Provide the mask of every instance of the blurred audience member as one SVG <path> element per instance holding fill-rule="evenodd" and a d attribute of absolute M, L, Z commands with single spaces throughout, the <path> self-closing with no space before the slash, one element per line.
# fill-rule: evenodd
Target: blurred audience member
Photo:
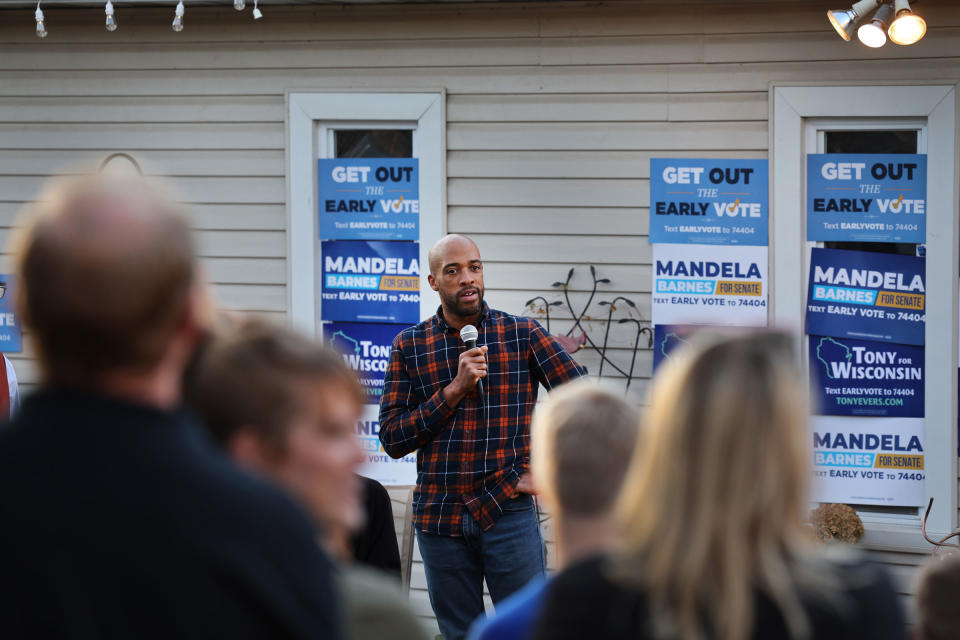
<path fill-rule="evenodd" d="M 385 487 L 374 479 L 360 476 L 364 486 L 363 499 L 365 518 L 365 525 L 351 537 L 350 544 L 353 559 L 356 563 L 376 568 L 393 576 L 399 581 L 401 577 L 401 560 L 393 514 L 391 498 Z"/>
<path fill-rule="evenodd" d="M 601 389 L 592 381 L 580 380 L 560 388 L 534 412 L 531 430 L 531 466 L 534 482 L 553 517 L 553 527 L 556 537 L 557 565 L 561 567 L 609 551 L 614 541 L 611 508 L 619 490 L 637 439 L 640 415 L 624 399 Z M 546 582 L 542 579 L 534 579 L 520 591 L 496 605 L 496 615 L 474 623 L 469 636 L 472 640 L 521 640 L 531 636 L 533 624 L 541 608 Z"/>
<path fill-rule="evenodd" d="M 311 526 L 298 508 L 279 491 L 239 471 L 214 449 L 203 433 L 178 414 L 181 376 L 201 333 L 205 291 L 198 280 L 191 236 L 181 211 L 163 192 L 137 178 L 82 176 L 63 181 L 39 200 L 15 247 L 18 272 L 17 308 L 31 334 L 40 366 L 41 389 L 27 400 L 9 428 L 0 431 L 0 636 L 7 638 L 339 638 L 331 564 L 313 542 Z"/>
<path fill-rule="evenodd" d="M 273 481 L 301 502 L 314 519 L 319 542 L 346 564 L 350 559 L 350 535 L 364 525 L 363 480 L 354 472 L 365 457 L 354 433 L 362 408 L 362 391 L 354 374 L 337 353 L 292 332 L 260 320 L 249 319 L 211 339 L 194 371 L 187 399 L 223 447 L 243 466 Z M 382 576 L 354 568 L 345 569 L 340 587 L 344 595 L 346 635 L 358 639 L 391 638 L 421 638 L 425 635 L 396 586 Z"/>
<path fill-rule="evenodd" d="M 535 637 L 553 640 L 569 638 L 713 638 L 720 640 L 783 638 L 869 638 L 876 640 L 905 638 L 905 627 L 894 592 L 885 573 L 847 549 L 814 551 L 804 524 L 811 457 L 805 400 L 807 386 L 795 365 L 791 338 L 783 334 L 764 333 L 714 340 L 680 354 L 663 368 L 652 386 L 643 441 L 633 459 L 616 510 L 622 526 L 620 547 L 610 558 L 589 560 L 567 569 L 552 581 Z"/>
<path fill-rule="evenodd" d="M 960 599 L 960 555 L 952 555 L 942 559 L 934 558 L 922 572 L 919 579 L 916 600 L 918 621 L 915 634 L 916 640 L 955 640 L 960 637 L 960 608 L 957 603 Z"/>

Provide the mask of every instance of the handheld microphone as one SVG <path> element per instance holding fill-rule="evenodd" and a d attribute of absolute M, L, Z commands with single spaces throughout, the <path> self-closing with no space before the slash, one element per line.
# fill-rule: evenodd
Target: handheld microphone
<path fill-rule="evenodd" d="M 478 333 L 477 328 L 469 324 L 463 327 L 460 332 L 460 336 L 465 345 L 467 350 L 471 350 L 477 346 Z M 484 394 L 482 379 L 477 380 L 477 387 L 479 394 L 483 395 Z"/>

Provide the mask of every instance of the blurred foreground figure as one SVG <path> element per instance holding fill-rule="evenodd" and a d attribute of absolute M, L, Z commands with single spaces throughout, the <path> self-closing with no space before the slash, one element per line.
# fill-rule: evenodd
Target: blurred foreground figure
<path fill-rule="evenodd" d="M 567 385 L 556 391 L 536 410 L 531 427 L 531 468 L 535 485 L 550 508 L 556 539 L 557 564 L 562 567 L 609 551 L 615 541 L 611 509 L 622 482 L 633 452 L 639 429 L 639 415 L 624 399 L 599 388 L 592 381 L 580 380 Z M 534 622 L 539 614 L 548 582 L 542 579 L 535 579 L 518 592 L 496 605 L 496 616 L 478 620 L 470 631 L 470 640 L 522 640 L 531 636 Z"/>
<path fill-rule="evenodd" d="M 181 376 L 202 332 L 203 289 L 198 281 L 190 233 L 176 207 L 163 193 L 137 179 L 93 176 L 63 181 L 41 199 L 17 244 L 19 311 L 33 338 L 41 370 L 42 389 L 27 399 L 10 427 L 0 432 L 0 638 L 339 638 L 330 563 L 315 545 L 311 525 L 293 503 L 280 492 L 238 470 L 211 445 L 203 432 L 178 414 Z"/>
<path fill-rule="evenodd" d="M 960 637 L 960 607 L 957 606 L 960 601 L 960 556 L 954 555 L 943 559 L 933 558 L 921 574 L 916 595 L 917 609 L 917 621 L 916 640 L 955 640 Z"/>
<path fill-rule="evenodd" d="M 244 467 L 270 479 L 301 503 L 315 521 L 318 545 L 322 542 L 333 555 L 350 564 L 351 534 L 364 526 L 363 479 L 354 472 L 365 457 L 354 432 L 362 410 L 362 391 L 354 374 L 337 353 L 292 332 L 260 320 L 248 319 L 221 333 L 208 344 L 194 371 L 187 399 L 229 454 Z M 393 580 L 380 572 L 348 567 L 341 572 L 346 637 L 354 639 L 420 639 L 426 637 Z"/>
<path fill-rule="evenodd" d="M 655 379 L 647 412 L 644 437 L 635 454 L 616 509 L 622 527 L 620 548 L 607 559 L 595 559 L 569 568 L 554 579 L 537 630 L 536 638 L 648 638 L 737 640 L 794 638 L 883 640 L 905 638 L 905 628 L 891 584 L 881 569 L 848 552 L 825 552 L 839 557 L 819 556 L 804 525 L 811 460 L 805 396 L 807 387 L 794 363 L 791 338 L 783 334 L 763 333 L 709 341 L 678 355 Z"/>

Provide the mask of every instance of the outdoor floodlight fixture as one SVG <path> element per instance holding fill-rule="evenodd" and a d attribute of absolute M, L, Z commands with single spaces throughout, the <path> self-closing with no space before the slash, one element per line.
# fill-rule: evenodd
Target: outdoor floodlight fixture
<path fill-rule="evenodd" d="M 257 20 L 262 19 L 263 15 L 261 11 L 258 7 L 258 0 L 254 0 L 254 7 L 252 13 L 254 19 Z"/>
<path fill-rule="evenodd" d="M 851 9 L 847 10 L 827 10 L 827 16 L 831 24 L 842 38 L 846 41 L 850 41 L 859 22 L 863 20 L 869 12 L 874 10 L 880 4 L 880 0 L 860 0 L 853 5 Z"/>
<path fill-rule="evenodd" d="M 889 28 L 890 39 L 895 43 L 901 45 L 909 45 L 917 42 L 924 37 L 926 30 L 926 21 L 912 12 L 908 0 L 896 0 L 894 4 L 895 19 Z"/>
<path fill-rule="evenodd" d="M 858 39 L 865 45 L 872 48 L 877 48 L 881 47 L 886 43 L 887 37 L 887 29 L 893 16 L 893 8 L 891 4 L 883 4 L 876 12 L 870 21 L 865 23 L 860 26 L 857 32 Z"/>
<path fill-rule="evenodd" d="M 234 0 L 234 1 L 233 5 L 235 10 L 239 11 L 243 11 L 245 8 L 245 0 Z"/>

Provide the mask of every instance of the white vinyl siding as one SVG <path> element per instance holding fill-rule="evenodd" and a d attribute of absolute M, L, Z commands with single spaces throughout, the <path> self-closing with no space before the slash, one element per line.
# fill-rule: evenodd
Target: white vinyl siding
<path fill-rule="evenodd" d="M 49 175 L 100 160 L 113 150 L 131 152 L 151 173 L 167 176 L 190 204 L 202 260 L 219 300 L 229 307 L 283 317 L 288 314 L 285 92 L 299 90 L 446 90 L 447 230 L 474 236 L 485 259 L 487 298 L 493 306 L 518 314 L 535 294 L 560 299 L 550 285 L 576 266 L 572 297 L 577 311 L 587 298 L 590 263 L 612 283 L 602 286 L 586 325 L 601 338 L 606 309 L 595 304 L 621 294 L 635 300 L 642 320 L 650 318 L 650 248 L 647 239 L 650 156 L 767 158 L 769 83 L 941 83 L 955 77 L 960 59 L 960 7 L 951 1 L 929 0 L 919 7 L 931 28 L 919 45 L 872 50 L 839 40 L 819 8 L 806 3 L 655 3 L 639 0 L 604 4 L 572 2 L 262 7 L 265 19 L 257 21 L 225 4 L 217 8 L 187 6 L 183 33 L 171 32 L 172 8 L 134 8 L 117 5 L 118 32 L 104 31 L 102 5 L 87 10 L 46 7 L 48 39 L 33 36 L 32 9 L 4 10 L 0 31 L 0 238 L 5 245 L 15 216 Z M 900 593 L 911 593 L 912 567 L 924 559 L 921 544 L 911 553 L 886 548 L 879 556 L 893 567 Z M 611 330 L 612 358 L 627 370 L 634 332 L 626 325 Z M 653 361 L 650 350 L 639 352 L 630 399 L 641 404 Z M 12 359 L 25 389 L 37 382 L 29 349 Z M 419 613 L 430 616 L 422 572 L 415 569 L 411 594 Z M 596 353 L 586 350 L 575 356 L 594 372 L 600 367 Z M 566 332 L 571 322 L 556 320 L 553 332 Z"/>

